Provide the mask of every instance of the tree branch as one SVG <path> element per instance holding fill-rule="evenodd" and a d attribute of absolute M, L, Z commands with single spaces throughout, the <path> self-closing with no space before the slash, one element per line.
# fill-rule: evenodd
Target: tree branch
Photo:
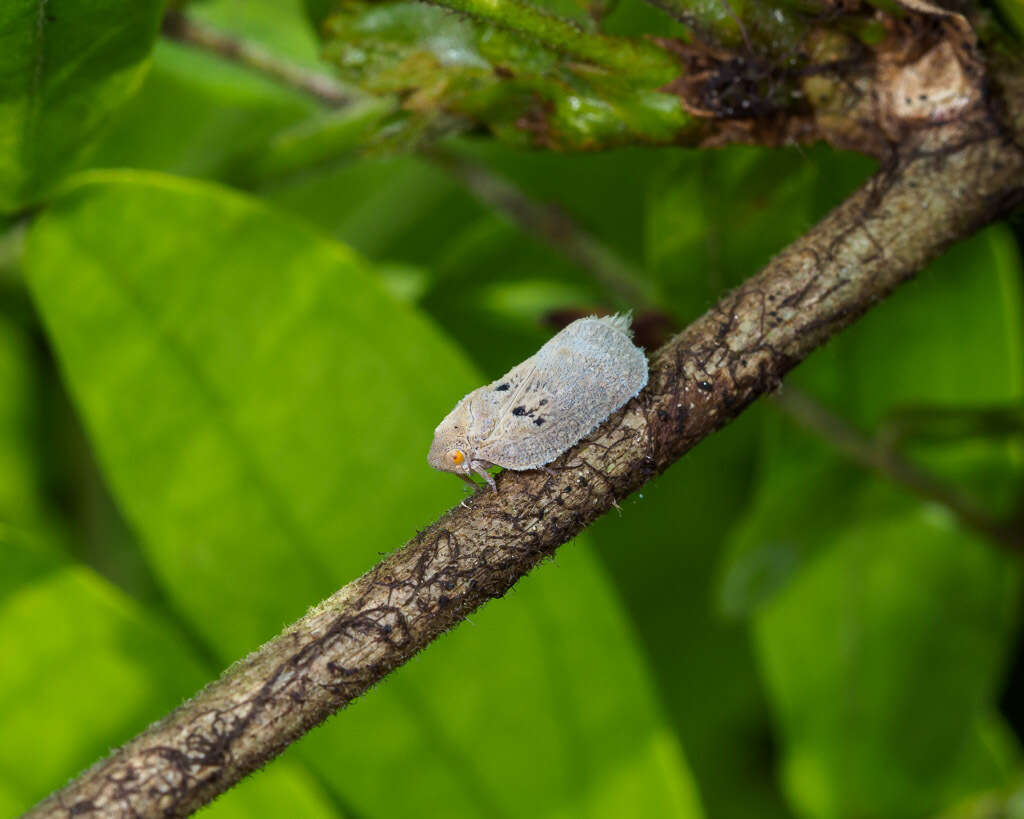
<path fill-rule="evenodd" d="M 1024 194 L 1024 154 L 1009 137 L 1006 124 L 1021 125 L 1024 92 L 1005 99 L 975 98 L 956 122 L 919 126 L 908 134 L 902 155 L 753 278 L 725 298 L 651 357 L 649 386 L 592 435 L 554 461 L 549 472 L 505 472 L 498 477 L 499 493 L 482 492 L 450 511 L 369 572 L 340 590 L 185 704 L 35 808 L 31 816 L 183 815 L 194 811 L 273 758 L 298 737 L 353 700 L 486 601 L 501 596 L 533 566 L 766 392 L 774 391 L 789 370 L 954 242 L 1007 212 Z M 995 109 L 1009 115 L 1001 123 L 992 116 Z"/>

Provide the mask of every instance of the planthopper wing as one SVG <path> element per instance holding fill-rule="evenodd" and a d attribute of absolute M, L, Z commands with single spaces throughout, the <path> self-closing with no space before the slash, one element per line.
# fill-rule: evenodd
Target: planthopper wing
<path fill-rule="evenodd" d="M 530 382 L 533 372 L 533 356 L 518 365 L 503 376 L 490 384 L 475 390 L 466 396 L 460 403 L 468 420 L 470 448 L 477 448 L 482 442 L 490 440 L 496 431 L 500 419 L 510 412 L 523 387 Z"/>
<path fill-rule="evenodd" d="M 476 456 L 502 467 L 517 470 L 535 469 L 547 464 L 598 426 L 646 385 L 648 376 L 647 360 L 642 350 L 634 345 L 628 333 L 628 319 L 623 317 L 599 318 L 590 317 L 573 322 L 552 338 L 532 357 L 485 390 L 509 385 L 503 391 L 509 398 L 489 406 L 487 429 L 476 441 Z"/>

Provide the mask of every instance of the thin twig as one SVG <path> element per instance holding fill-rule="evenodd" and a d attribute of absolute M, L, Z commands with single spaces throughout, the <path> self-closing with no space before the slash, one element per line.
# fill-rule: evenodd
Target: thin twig
<path fill-rule="evenodd" d="M 658 308 L 660 304 L 656 288 L 617 253 L 579 225 L 559 207 L 537 203 L 513 183 L 479 163 L 437 148 L 426 155 L 453 175 L 481 202 L 507 215 L 527 233 L 538 237 L 569 260 L 587 272 L 609 293 L 620 300 L 622 306 L 640 310 Z"/>
<path fill-rule="evenodd" d="M 892 448 L 872 439 L 798 389 L 788 386 L 773 396 L 773 401 L 802 426 L 817 433 L 852 461 L 868 469 L 877 471 L 923 498 L 936 502 L 949 510 L 964 524 L 1000 544 L 1018 550 L 1024 547 L 1024 528 L 997 520 L 972 499 L 908 460 Z"/>
<path fill-rule="evenodd" d="M 1000 439 L 1024 437 L 1024 404 L 977 406 L 907 406 L 895 409 L 882 419 L 876 435 L 879 442 L 890 447 L 897 447 L 907 440 L 928 442 L 973 439 Z"/>
<path fill-rule="evenodd" d="M 336 107 L 352 102 L 356 97 L 351 89 L 347 89 L 329 75 L 317 72 L 276 56 L 254 42 L 227 34 L 178 11 L 173 10 L 167 12 L 163 20 L 162 33 L 168 38 L 203 50 L 212 52 L 255 71 L 283 85 L 313 97 L 325 105 Z"/>
<path fill-rule="evenodd" d="M 1024 153 L 1004 136 L 1008 124 L 991 120 L 991 100 L 980 100 L 967 120 L 925 127 L 909 136 L 899 160 L 876 176 L 825 219 L 653 356 L 647 388 L 593 434 L 540 471 L 499 474 L 497 495 L 482 490 L 423 531 L 365 575 L 347 585 L 168 716 L 35 808 L 33 816 L 181 816 L 196 810 L 263 765 L 307 731 L 355 699 L 489 599 L 500 597 L 536 564 L 765 393 L 774 391 L 792 368 L 957 240 L 1001 216 L 1024 195 Z M 1016 130 L 1024 133 L 1024 89 L 1016 97 L 1003 100 Z"/>

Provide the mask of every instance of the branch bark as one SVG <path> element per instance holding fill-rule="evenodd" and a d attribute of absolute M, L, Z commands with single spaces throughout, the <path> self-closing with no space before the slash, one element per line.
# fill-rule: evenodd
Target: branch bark
<path fill-rule="evenodd" d="M 773 391 L 792 367 L 907 279 L 951 243 L 1006 213 L 1024 196 L 1024 154 L 1013 139 L 1024 121 L 1024 92 L 1018 79 L 999 86 L 1016 90 L 1000 99 L 981 96 L 952 123 L 919 125 L 906 138 L 903 150 L 860 190 L 740 288 L 730 294 L 652 356 L 649 387 L 588 438 L 554 461 L 549 472 L 502 473 L 496 496 L 485 490 L 447 513 L 366 574 L 347 585 L 175 711 L 35 808 L 29 816 L 183 816 L 197 809 L 278 754 L 294 740 L 357 697 L 489 599 L 500 597 L 538 562 L 765 393 Z"/>

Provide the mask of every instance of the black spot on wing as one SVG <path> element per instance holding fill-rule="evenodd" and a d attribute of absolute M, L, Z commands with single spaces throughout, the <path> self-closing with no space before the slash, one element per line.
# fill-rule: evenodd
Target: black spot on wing
<path fill-rule="evenodd" d="M 495 391 L 506 391 L 510 389 L 510 385 L 507 381 L 495 387 Z"/>
<path fill-rule="evenodd" d="M 534 425 L 538 426 L 542 425 L 545 421 L 544 417 L 539 417 L 534 420 Z"/>
<path fill-rule="evenodd" d="M 524 406 L 521 405 L 514 408 L 512 412 L 514 416 L 522 416 L 526 414 L 526 410 Z"/>

